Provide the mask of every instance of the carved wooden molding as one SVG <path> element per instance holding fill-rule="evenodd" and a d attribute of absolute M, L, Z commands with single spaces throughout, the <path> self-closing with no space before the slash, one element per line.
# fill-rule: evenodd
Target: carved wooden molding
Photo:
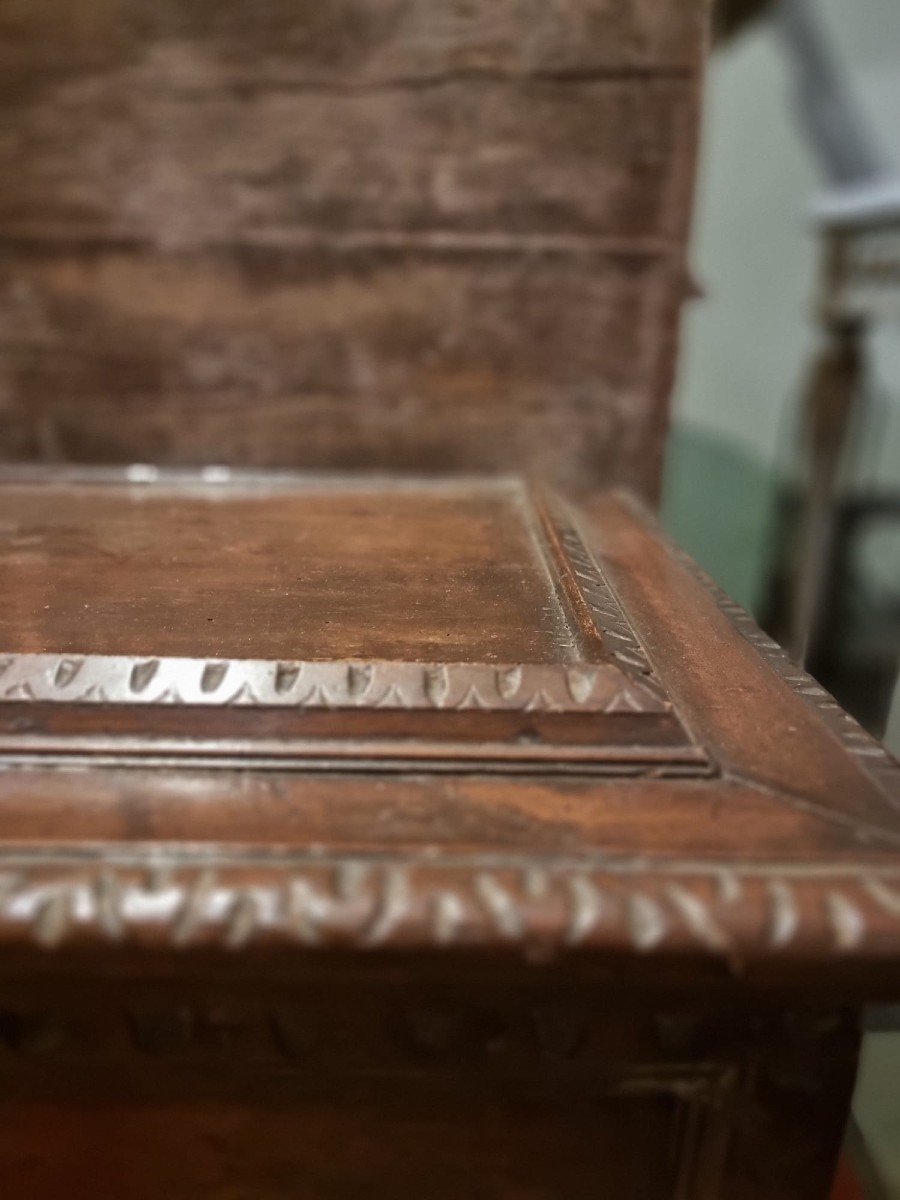
<path fill-rule="evenodd" d="M 751 615 L 728 595 L 688 554 L 666 538 L 670 550 L 712 596 L 720 610 L 739 634 L 752 646 L 768 665 L 823 721 L 839 739 L 847 751 L 856 758 L 892 803 L 900 806 L 900 771 L 893 756 L 852 717 L 843 709 L 829 692 L 811 676 L 796 664 L 778 643 L 761 629 Z"/>
<path fill-rule="evenodd" d="M 51 634 L 0 647 L 0 754 L 7 763 L 44 759 L 126 763 L 176 759 L 213 764 L 277 762 L 292 769 L 314 762 L 352 761 L 391 771 L 410 764 L 440 770 L 500 763 L 520 771 L 581 767 L 595 774 L 710 774 L 714 766 L 686 729 L 600 565 L 585 544 L 575 511 L 550 492 L 507 481 L 484 486 L 498 512 L 508 506 L 528 571 L 538 580 L 538 605 L 521 616 L 527 630 L 549 621 L 544 643 L 523 638 L 528 649 L 518 661 L 491 662 L 491 630 L 478 643 L 486 648 L 465 661 L 416 659 L 415 646 L 382 659 L 315 657 L 320 642 L 301 641 L 297 659 L 256 656 L 223 657 L 234 643 L 208 643 L 214 656 L 183 656 L 182 642 L 156 654 L 152 632 L 140 645 L 150 652 L 137 656 L 127 628 L 107 642 L 92 642 L 90 628 L 76 625 L 58 640 Z M 222 497 L 256 485 L 221 469 L 184 475 L 134 467 L 122 472 L 82 471 L 61 476 L 73 485 L 220 489 Z M 4 474 L 7 483 L 40 487 L 47 477 L 32 470 Z M 263 486 L 294 490 L 310 485 L 295 477 L 265 477 Z M 427 494 L 446 497 L 461 485 L 422 483 Z M 98 714 L 100 705 L 117 707 L 116 713 Z M 478 626 L 480 611 L 465 618 Z"/>
<path fill-rule="evenodd" d="M 651 686 L 610 663 L 495 665 L 491 664 L 322 661 L 210 660 L 172 657 L 150 658 L 96 655 L 19 654 L 0 657 L 0 700 L 75 703 L 207 705 L 246 705 L 257 707 L 421 709 L 456 710 L 475 709 L 555 712 L 630 713 L 670 711 L 671 705 Z"/>
<path fill-rule="evenodd" d="M 588 621 L 592 624 L 605 651 L 633 676 L 635 672 L 642 677 L 645 686 L 652 687 L 663 697 L 663 689 L 645 649 L 632 628 L 623 607 L 601 567 L 586 545 L 577 527 L 577 519 L 572 509 L 553 493 L 545 492 L 535 504 L 555 552 L 556 565 L 564 581 L 569 578 L 575 607 L 585 609 Z"/>
<path fill-rule="evenodd" d="M 422 709 L 455 710 L 476 709 L 553 712 L 632 713 L 666 713 L 673 709 L 602 570 L 587 549 L 566 506 L 545 493 L 535 505 L 548 543 L 545 551 L 581 630 L 591 639 L 597 656 L 569 664 L 549 663 L 504 664 L 377 661 L 273 661 L 257 659 L 204 659 L 188 657 L 14 653 L 0 653 L 0 701 L 71 703 L 210 705 L 247 705 L 255 707 Z"/>
<path fill-rule="evenodd" d="M 895 955 L 900 944 L 900 868 L 804 867 L 787 864 L 670 864 L 641 861 L 523 860 L 426 854 L 372 859 L 311 853 L 264 856 L 217 851 L 215 855 L 156 853 L 123 855 L 110 848 L 95 859 L 58 850 L 24 855 L 6 852 L 0 860 L 0 938 L 52 947 L 89 942 L 183 948 L 204 945 L 236 950 L 256 944 L 354 949 L 507 946 L 523 951 L 550 952 L 580 949 L 638 952 L 700 952 L 725 960 L 735 973 L 754 955 L 801 952 L 816 957 Z"/>

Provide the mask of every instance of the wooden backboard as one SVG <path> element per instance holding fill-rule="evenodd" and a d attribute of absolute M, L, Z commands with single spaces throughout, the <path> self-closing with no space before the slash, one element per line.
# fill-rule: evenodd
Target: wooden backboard
<path fill-rule="evenodd" d="M 0 0 L 0 453 L 9 458 L 59 461 L 201 463 L 432 472 L 525 470 L 579 491 L 622 481 L 651 496 L 657 487 L 680 308 L 686 287 L 684 255 L 692 189 L 705 6 L 702 0 L 584 0 L 535 4 L 528 0 L 322 0 L 314 4 L 122 0 L 26 5 Z"/>

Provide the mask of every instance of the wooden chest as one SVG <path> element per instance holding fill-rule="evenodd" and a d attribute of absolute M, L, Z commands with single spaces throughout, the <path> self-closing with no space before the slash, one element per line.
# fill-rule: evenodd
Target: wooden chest
<path fill-rule="evenodd" d="M 547 490 L 508 480 L 403 481 L 134 470 L 7 470 L 0 488 L 0 753 L 0 1193 L 30 1200 L 110 1196 L 141 1200 L 421 1198 L 824 1200 L 855 1072 L 858 1006 L 900 989 L 900 776 L 883 752 L 665 541 L 634 502 L 609 494 L 580 510 Z"/>
<path fill-rule="evenodd" d="M 900 821 L 897 771 L 884 754 L 663 539 L 638 502 L 603 489 L 622 485 L 651 501 L 658 490 L 690 215 L 705 17 L 703 0 L 0 0 L 0 458 L 0 504 L 0 1195 L 6 1200 L 596 1200 L 825 1200 L 852 1086 L 861 1004 L 900 995 Z"/>

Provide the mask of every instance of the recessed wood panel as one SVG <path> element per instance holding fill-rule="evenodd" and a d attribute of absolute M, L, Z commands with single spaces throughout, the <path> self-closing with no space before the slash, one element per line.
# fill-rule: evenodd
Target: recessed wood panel
<path fill-rule="evenodd" d="M 272 488 L 250 484 L 225 491 L 214 484 L 204 487 L 6 487 L 0 495 L 0 643 L 7 649 L 34 654 L 309 660 L 341 659 L 495 663 L 577 661 L 576 637 L 559 607 L 524 497 L 515 487 L 377 489 L 374 485 Z"/>
<path fill-rule="evenodd" d="M 691 744 L 564 503 L 516 483 L 400 483 L 236 476 L 224 470 L 166 477 L 145 466 L 126 473 L 78 473 L 54 482 L 34 472 L 12 473 L 0 488 L 0 739 L 7 749 L 158 755 L 168 753 L 230 759 L 240 753 L 299 762 L 332 757 L 384 761 L 494 761 L 552 765 L 572 761 L 622 770 L 653 762 L 702 767 L 704 755 Z"/>

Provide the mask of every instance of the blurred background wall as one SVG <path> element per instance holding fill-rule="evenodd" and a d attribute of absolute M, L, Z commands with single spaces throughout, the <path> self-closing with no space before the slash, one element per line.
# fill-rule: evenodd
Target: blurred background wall
<path fill-rule="evenodd" d="M 670 530 L 734 597 L 758 613 L 764 605 L 774 545 L 773 530 L 779 486 L 792 457 L 796 430 L 795 403 L 818 338 L 813 314 L 820 251 L 808 209 L 825 184 L 818 161 L 793 110 L 792 68 L 770 23 L 763 20 L 715 51 L 708 71 L 702 161 L 692 255 L 696 280 L 703 294 L 688 310 L 665 478 L 663 517 Z M 900 177 L 900 3 L 896 0 L 817 0 L 823 24 L 878 149 Z M 900 1033 L 868 1034 L 856 1107 L 857 1116 L 889 1195 L 900 1197 Z M 900 323 L 878 329 L 870 342 L 874 419 L 867 423 L 856 460 L 860 486 L 900 487 Z M 896 585 L 900 572 L 896 540 L 877 554 L 871 568 Z M 900 695 L 896 690 L 886 740 L 900 753 Z"/>
<path fill-rule="evenodd" d="M 792 406 L 816 342 L 813 306 L 819 257 L 815 231 L 807 211 L 824 184 L 818 163 L 794 114 L 790 66 L 769 23 L 763 20 L 714 53 L 708 71 L 702 151 L 692 258 L 696 280 L 705 295 L 687 311 L 663 509 L 669 525 L 738 600 L 753 608 L 759 603 L 769 564 L 767 540 L 778 473 L 791 455 Z M 817 0 L 825 28 L 879 148 L 900 174 L 900 4 L 895 0 Z M 874 370 L 885 426 L 873 429 L 863 456 L 872 478 L 896 483 L 900 474 L 900 326 L 879 330 L 873 340 Z M 726 506 L 708 505 L 707 495 L 726 483 L 736 491 Z"/>

